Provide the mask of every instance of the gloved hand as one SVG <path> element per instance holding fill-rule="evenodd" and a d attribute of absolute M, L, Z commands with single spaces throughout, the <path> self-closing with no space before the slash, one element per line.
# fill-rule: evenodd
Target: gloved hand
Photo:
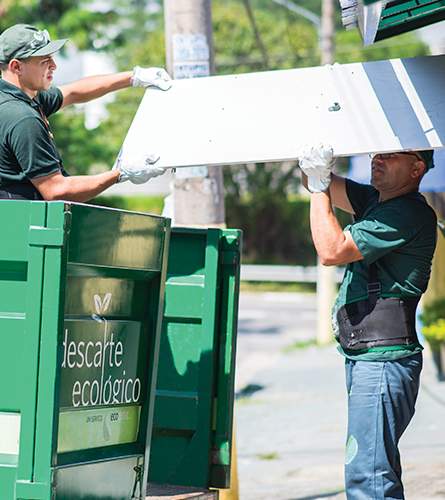
<path fill-rule="evenodd" d="M 149 155 L 144 157 L 134 158 L 127 158 L 123 161 L 121 152 L 120 152 L 112 170 L 119 170 L 120 174 L 118 182 L 130 181 L 134 184 L 141 184 L 146 182 L 152 178 L 159 176 L 165 173 L 166 169 L 155 167 L 154 165 L 159 159 L 159 155 Z"/>
<path fill-rule="evenodd" d="M 170 89 L 172 85 L 172 80 L 168 73 L 162 68 L 155 67 L 145 68 L 135 66 L 133 70 L 133 74 L 131 78 L 131 83 L 133 87 L 142 87 L 146 88 L 150 87 L 154 87 L 159 89 L 165 91 Z"/>
<path fill-rule="evenodd" d="M 336 161 L 333 156 L 333 150 L 330 145 L 320 144 L 317 146 L 305 146 L 298 156 L 299 165 L 302 171 L 308 177 L 308 189 L 313 193 L 326 191 L 329 187 L 331 180 L 331 173 Z"/>

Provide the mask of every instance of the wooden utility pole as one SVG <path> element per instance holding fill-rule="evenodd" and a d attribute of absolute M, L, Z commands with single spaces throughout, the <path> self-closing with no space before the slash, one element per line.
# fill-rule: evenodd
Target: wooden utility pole
<path fill-rule="evenodd" d="M 328 267 L 324 266 L 318 260 L 317 271 L 317 309 L 318 313 L 317 324 L 317 344 L 326 344 L 332 341 L 331 311 L 336 295 L 336 268 L 332 266 Z M 334 43 L 335 28 L 334 19 L 334 0 L 322 0 L 322 9 L 320 39 L 321 64 L 333 64 L 335 50 Z"/>
<path fill-rule="evenodd" d="M 209 76 L 214 72 L 212 29 L 211 12 L 211 0 L 164 0 L 167 67 L 170 74 L 176 79 Z M 211 167 L 201 166 L 195 167 L 178 169 L 175 176 L 173 197 L 174 213 L 174 225 L 224 226 L 225 221 L 224 198 L 222 169 L 218 167 Z"/>

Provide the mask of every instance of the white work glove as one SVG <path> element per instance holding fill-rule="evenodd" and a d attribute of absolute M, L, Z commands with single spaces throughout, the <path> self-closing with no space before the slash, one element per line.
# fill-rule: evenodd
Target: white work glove
<path fill-rule="evenodd" d="M 165 91 L 170 89 L 172 85 L 172 80 L 168 73 L 162 68 L 155 67 L 145 68 L 135 66 L 133 70 L 133 74 L 131 78 L 131 83 L 133 87 L 142 87 L 146 88 L 150 87 L 154 87 L 159 89 Z"/>
<path fill-rule="evenodd" d="M 155 177 L 157 177 L 165 173 L 166 169 L 155 167 L 154 165 L 159 159 L 159 155 L 149 155 L 137 158 L 133 157 L 126 158 L 123 160 L 121 151 L 113 167 L 113 170 L 117 170 L 121 173 L 117 182 L 123 182 L 128 180 L 134 184 L 142 184 Z"/>
<path fill-rule="evenodd" d="M 308 178 L 308 190 L 313 193 L 326 191 L 329 187 L 331 180 L 331 173 L 335 164 L 335 160 L 333 156 L 333 148 L 329 145 L 320 144 L 317 146 L 305 146 L 298 156 L 299 165 L 302 171 Z"/>

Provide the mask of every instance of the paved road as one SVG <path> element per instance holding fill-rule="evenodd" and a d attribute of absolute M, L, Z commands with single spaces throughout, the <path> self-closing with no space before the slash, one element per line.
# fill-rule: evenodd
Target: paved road
<path fill-rule="evenodd" d="M 346 412 L 344 385 L 343 361 L 332 346 L 321 348 L 313 346 L 300 349 L 288 349 L 290 345 L 313 337 L 316 313 L 315 296 L 299 294 L 261 294 L 243 293 L 241 297 L 237 365 L 237 392 L 243 396 L 236 401 L 238 459 L 241 500 L 302 500 L 329 499 L 344 500 L 342 469 Z M 401 444 L 407 500 L 445 499 L 445 383 L 436 382 L 429 353 L 425 353 L 423 386 L 418 402 L 416 415 Z"/>

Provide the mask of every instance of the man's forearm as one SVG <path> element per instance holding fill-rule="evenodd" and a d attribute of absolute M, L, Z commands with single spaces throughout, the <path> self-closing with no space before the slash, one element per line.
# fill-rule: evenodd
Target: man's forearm
<path fill-rule="evenodd" d="M 93 198 L 118 181 L 120 173 L 117 169 L 95 175 L 89 175 L 65 177 L 59 173 L 44 177 L 33 179 L 32 182 L 46 201 L 52 201 L 61 200 L 79 202 L 84 202 Z"/>
<path fill-rule="evenodd" d="M 310 222 L 312 238 L 318 255 L 322 263 L 326 265 L 337 264 L 334 261 L 339 249 L 345 242 L 345 236 L 341 227 L 336 217 L 332 207 L 329 191 L 311 194 L 310 215 Z"/>
<path fill-rule="evenodd" d="M 84 202 L 90 200 L 101 193 L 109 187 L 115 184 L 119 177 L 119 171 L 113 170 L 99 174 L 83 176 L 73 176 L 65 178 L 67 182 L 64 195 L 62 199 L 69 201 L 73 201 Z"/>
<path fill-rule="evenodd" d="M 131 70 L 126 72 L 106 75 L 87 77 L 72 83 L 60 87 L 61 90 L 64 96 L 64 105 L 82 103 L 101 97 L 111 92 L 126 88 L 131 86 L 131 80 L 132 74 Z"/>

